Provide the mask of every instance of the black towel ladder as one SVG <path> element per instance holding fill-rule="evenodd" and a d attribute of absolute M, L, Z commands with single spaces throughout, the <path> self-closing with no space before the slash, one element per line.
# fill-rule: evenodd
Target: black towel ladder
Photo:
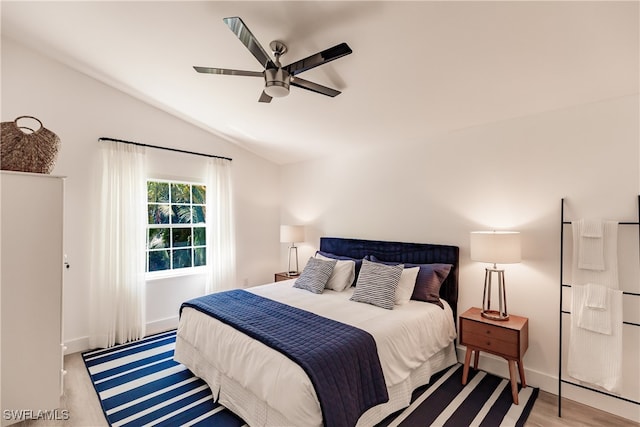
<path fill-rule="evenodd" d="M 568 287 L 572 285 L 563 283 L 564 243 L 564 226 L 571 224 L 571 221 L 565 221 L 564 212 L 565 199 L 561 198 L 561 205 L 560 243 L 560 287 L 559 320 L 559 344 L 558 367 L 558 417 L 562 417 L 562 383 L 568 384 L 618 399 L 640 406 L 640 402 L 590 387 L 571 381 L 563 379 L 562 374 L 562 314 L 571 314 L 571 312 L 563 310 L 563 288 Z M 640 195 L 638 195 L 638 221 L 632 222 L 625 221 L 617 223 L 620 225 L 633 225 L 638 226 L 638 232 L 639 252 L 640 254 Z M 640 293 L 628 292 L 623 292 L 624 296 L 640 297 Z M 640 324 L 632 322 L 623 322 L 623 324 L 638 327 Z"/>

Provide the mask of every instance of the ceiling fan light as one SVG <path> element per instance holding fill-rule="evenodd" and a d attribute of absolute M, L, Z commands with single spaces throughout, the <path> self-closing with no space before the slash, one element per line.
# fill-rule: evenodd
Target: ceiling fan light
<path fill-rule="evenodd" d="M 289 95 L 290 75 L 286 70 L 279 68 L 281 69 L 269 69 L 265 70 L 265 87 L 264 92 L 271 97 L 283 97 Z"/>
<path fill-rule="evenodd" d="M 288 96 L 289 90 L 288 86 L 284 86 L 281 82 L 270 82 L 271 84 L 267 83 L 266 88 L 265 86 L 264 92 L 268 95 L 275 98 Z"/>

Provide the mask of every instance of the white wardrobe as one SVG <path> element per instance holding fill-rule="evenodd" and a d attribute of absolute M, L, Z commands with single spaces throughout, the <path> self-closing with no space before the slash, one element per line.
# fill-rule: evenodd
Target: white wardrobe
<path fill-rule="evenodd" d="M 2 424 L 7 425 L 19 421 L 7 416 L 6 410 L 23 410 L 44 411 L 59 408 L 63 373 L 62 321 L 63 249 L 63 212 L 64 178 L 48 175 L 2 171 L 0 179 L 1 187 L 1 253 L 0 275 L 1 283 L 1 319 L 0 376 L 1 388 Z"/>

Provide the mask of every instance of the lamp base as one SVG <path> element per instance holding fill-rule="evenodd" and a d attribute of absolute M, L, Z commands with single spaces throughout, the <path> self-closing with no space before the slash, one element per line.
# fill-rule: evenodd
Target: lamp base
<path fill-rule="evenodd" d="M 494 264 L 494 268 L 485 268 L 485 278 L 483 298 L 483 304 L 481 314 L 482 317 L 492 320 L 501 321 L 508 320 L 509 316 L 507 310 L 506 294 L 504 278 L 504 270 L 497 269 Z M 498 284 L 498 290 L 499 309 L 495 310 L 491 309 L 491 296 L 492 280 L 493 273 L 497 274 Z"/>
<path fill-rule="evenodd" d="M 496 310 L 484 310 L 481 312 L 481 316 L 488 319 L 493 320 L 500 321 L 504 321 L 509 319 L 509 315 L 504 313 L 502 313 Z"/>
<path fill-rule="evenodd" d="M 290 248 L 289 247 L 288 262 L 288 276 L 292 277 L 295 276 L 299 275 L 298 268 L 298 253 L 297 248 L 293 242 Z M 295 256 L 294 260 L 295 262 L 295 266 L 296 267 L 292 266 L 292 252 Z"/>

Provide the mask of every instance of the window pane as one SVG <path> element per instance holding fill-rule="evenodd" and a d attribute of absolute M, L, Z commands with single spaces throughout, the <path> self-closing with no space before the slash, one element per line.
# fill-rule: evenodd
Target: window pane
<path fill-rule="evenodd" d="M 168 224 L 169 222 L 170 205 L 166 204 L 148 204 L 148 224 Z"/>
<path fill-rule="evenodd" d="M 169 250 L 163 250 L 161 251 L 152 251 L 148 252 L 148 259 L 149 271 L 155 271 L 166 270 L 170 269 Z"/>
<path fill-rule="evenodd" d="M 148 189 L 148 202 L 165 203 L 169 203 L 169 183 L 161 182 L 150 181 L 147 183 Z"/>
<path fill-rule="evenodd" d="M 172 213 L 172 220 L 171 220 L 173 224 L 186 224 L 191 223 L 191 207 L 189 206 L 175 205 L 171 205 Z"/>
<path fill-rule="evenodd" d="M 191 228 L 172 228 L 173 242 L 173 247 L 183 247 L 191 245 Z"/>
<path fill-rule="evenodd" d="M 191 258 L 191 249 L 181 249 L 179 250 L 173 250 L 173 269 L 192 267 Z"/>
<path fill-rule="evenodd" d="M 205 216 L 206 208 L 203 206 L 193 206 L 193 222 L 194 224 L 201 223 L 205 223 Z"/>
<path fill-rule="evenodd" d="M 157 249 L 166 248 L 170 247 L 170 243 L 169 236 L 170 229 L 166 228 L 152 228 L 148 230 L 148 249 Z"/>
<path fill-rule="evenodd" d="M 206 244 L 206 228 L 202 227 L 194 227 L 194 238 L 193 245 L 196 246 L 205 246 Z"/>
<path fill-rule="evenodd" d="M 193 196 L 192 203 L 195 204 L 205 204 L 206 202 L 206 187 L 202 185 L 193 185 L 192 188 L 192 192 Z"/>
<path fill-rule="evenodd" d="M 206 248 L 194 248 L 194 267 L 206 265 Z"/>
<path fill-rule="evenodd" d="M 190 185 L 185 184 L 171 183 L 171 203 L 190 203 Z"/>

